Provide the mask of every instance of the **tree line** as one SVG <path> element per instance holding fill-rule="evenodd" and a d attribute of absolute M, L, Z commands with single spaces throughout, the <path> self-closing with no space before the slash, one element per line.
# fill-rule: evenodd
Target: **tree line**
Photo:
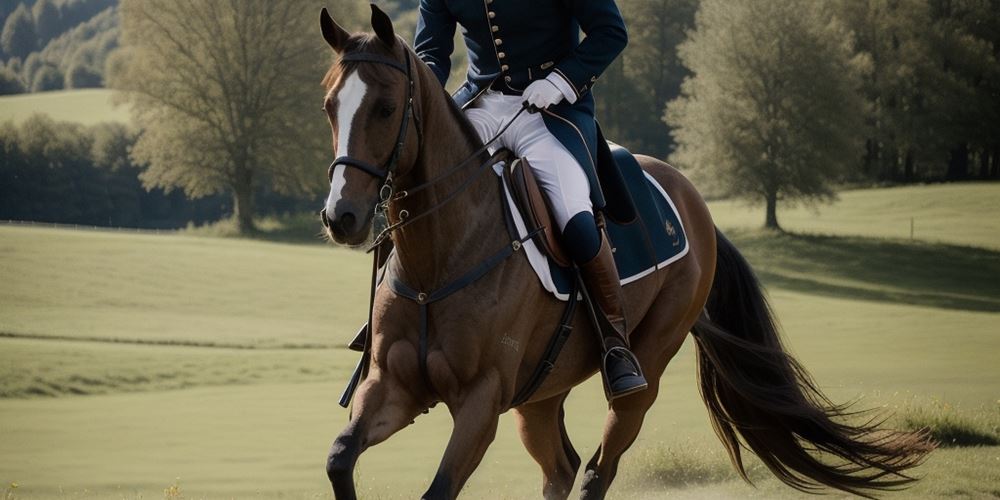
<path fill-rule="evenodd" d="M 103 77 L 108 56 L 118 45 L 118 29 L 117 0 L 36 0 L 32 3 L 8 2 L 0 3 L 0 18 L 4 19 L 0 33 L 0 52 L 3 56 L 3 63 L 0 67 L 0 95 L 63 89 L 100 87 L 104 86 Z"/>
<path fill-rule="evenodd" d="M 680 60 L 693 74 L 682 83 L 679 98 L 668 102 L 665 121 L 678 145 L 669 158 L 724 195 L 742 196 L 766 205 L 765 226 L 778 227 L 775 211 L 778 202 L 812 202 L 832 199 L 837 185 L 855 182 L 909 182 L 1000 178 L 1000 0 L 833 0 L 823 3 L 800 0 L 770 0 L 766 2 L 702 0 L 688 38 L 676 47 Z"/>
<path fill-rule="evenodd" d="M 137 139 L 137 133 L 123 124 L 108 123 L 89 126 L 55 121 L 43 115 L 35 115 L 17 126 L 10 122 L 0 124 L 0 220 L 21 220 L 101 226 L 170 229 L 215 221 L 231 213 L 232 207 L 230 197 L 218 195 L 191 200 L 180 190 L 146 189 L 139 178 L 143 168 L 134 163 L 130 153 Z M 262 185 L 256 194 L 261 214 L 299 213 L 313 208 L 316 202 L 283 196 Z"/>
<path fill-rule="evenodd" d="M 838 186 L 1000 178 L 1000 0 L 619 0 L 629 31 L 629 46 L 596 83 L 598 116 L 607 137 L 640 152 L 667 159 L 715 196 L 741 196 L 767 206 L 766 225 L 777 227 L 777 204 L 831 200 Z M 322 92 L 319 82 L 332 57 L 316 33 L 314 4 L 257 0 L 228 3 L 194 0 L 122 0 L 115 15 L 118 47 L 107 59 L 102 79 L 131 105 L 138 132 L 129 152 L 129 161 L 141 166 L 141 183 L 148 189 L 180 189 L 192 198 L 225 195 L 245 230 L 251 230 L 262 189 L 302 200 L 316 200 L 325 190 L 322 167 L 331 155 L 329 129 L 318 110 Z M 392 14 L 400 34 L 410 37 L 417 18 L 416 0 L 379 1 Z M 341 2 L 336 17 L 349 28 L 366 29 L 368 10 L 363 2 Z M 464 48 L 457 44 L 450 87 L 457 86 L 465 76 Z"/>

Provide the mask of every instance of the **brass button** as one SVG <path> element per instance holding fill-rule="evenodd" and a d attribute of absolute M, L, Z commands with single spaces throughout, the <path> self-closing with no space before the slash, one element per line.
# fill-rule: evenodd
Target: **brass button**
<path fill-rule="evenodd" d="M 499 45 L 498 46 L 502 44 L 502 39 L 498 38 L 494 40 L 495 45 Z"/>
<path fill-rule="evenodd" d="M 495 25 L 494 24 L 491 28 L 492 32 L 497 32 L 499 30 L 499 26 Z"/>
<path fill-rule="evenodd" d="M 488 17 L 491 19 L 495 18 L 496 15 L 495 12 L 491 11 L 488 12 Z"/>
<path fill-rule="evenodd" d="M 505 72 L 509 70 L 509 66 L 507 65 L 502 65 L 501 68 L 501 70 Z"/>
<path fill-rule="evenodd" d="M 499 58 L 505 58 L 506 54 L 503 52 L 499 52 L 498 55 Z"/>
<path fill-rule="evenodd" d="M 512 81 L 512 77 L 511 76 L 507 76 L 504 78 L 505 82 L 511 83 L 510 82 Z"/>

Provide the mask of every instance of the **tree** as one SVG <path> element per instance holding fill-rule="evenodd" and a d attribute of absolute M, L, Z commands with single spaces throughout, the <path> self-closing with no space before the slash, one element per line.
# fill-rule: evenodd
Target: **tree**
<path fill-rule="evenodd" d="M 65 76 L 65 88 L 69 89 L 90 88 L 100 87 L 102 83 L 102 79 L 100 74 L 86 65 L 81 63 L 74 63 L 67 72 Z"/>
<path fill-rule="evenodd" d="M 849 35 L 823 6 L 807 0 L 734 1 L 704 0 L 696 18 L 696 29 L 680 48 L 681 59 L 693 74 L 682 86 L 682 96 L 668 105 L 666 117 L 679 147 L 670 159 L 678 165 L 693 168 L 702 178 L 714 180 L 724 193 L 766 203 L 765 227 L 779 228 L 776 212 L 777 201 L 815 201 L 834 198 L 832 183 L 858 162 L 863 151 L 865 103 L 860 96 L 861 79 L 870 65 L 866 56 L 855 56 Z"/>
<path fill-rule="evenodd" d="M 241 232 L 253 231 L 254 191 L 264 184 L 286 194 L 318 194 L 323 187 L 321 167 L 329 153 L 327 124 L 316 116 L 322 92 L 319 82 L 331 56 L 317 33 L 315 9 L 306 1 L 274 2 L 267 0 L 220 2 L 208 0 L 125 0 L 120 4 L 124 47 L 129 57 L 120 59 L 124 66 L 112 76 L 110 84 L 131 107 L 133 119 L 143 131 L 131 153 L 135 162 L 146 167 L 141 177 L 146 188 L 182 189 L 190 198 L 225 192 L 232 195 L 234 215 Z"/>
<path fill-rule="evenodd" d="M 4 67 L 0 69 L 0 95 L 6 95 L 23 93 L 25 90 L 18 74 L 14 70 Z"/>
<path fill-rule="evenodd" d="M 41 67 L 34 75 L 31 86 L 31 92 L 38 92 L 54 90 L 58 90 L 63 88 L 64 79 L 62 75 L 56 67 L 52 65 L 46 64 Z"/>
<path fill-rule="evenodd" d="M 603 73 L 595 86 L 598 119 L 607 138 L 621 143 L 637 152 L 665 158 L 671 149 L 669 130 L 661 118 L 662 111 L 667 102 L 679 94 L 681 82 L 688 73 L 677 58 L 677 46 L 684 40 L 686 31 L 693 27 L 697 0 L 630 0 L 618 3 L 629 31 L 629 43 L 625 50 Z"/>
<path fill-rule="evenodd" d="M 33 16 L 29 10 L 24 4 L 20 4 L 6 20 L 0 39 L 0 45 L 5 53 L 9 56 L 25 57 L 34 50 L 37 44 L 37 38 Z"/>
<path fill-rule="evenodd" d="M 678 47 L 685 39 L 687 31 L 694 27 L 694 20 L 698 5 L 697 0 L 638 0 L 620 3 L 628 22 L 629 36 L 629 47 L 625 56 L 625 72 L 636 87 L 642 101 L 639 108 L 647 111 L 636 114 L 638 121 L 633 133 L 650 154 L 665 158 L 674 145 L 663 139 L 669 137 L 669 130 L 661 117 L 666 103 L 679 95 L 681 83 L 689 73 L 681 63 L 677 51 Z"/>
<path fill-rule="evenodd" d="M 950 180 L 961 180 L 972 176 L 975 170 L 974 160 L 978 158 L 980 177 L 991 177 L 990 157 L 993 156 L 993 165 L 997 164 L 996 156 L 1000 151 L 1000 32 L 1000 0 L 929 0 L 932 16 L 935 20 L 933 33 L 935 47 L 939 48 L 937 60 L 943 73 L 944 99 L 939 111 L 949 144 L 949 157 L 945 177 Z"/>
<path fill-rule="evenodd" d="M 978 157 L 983 178 L 990 175 L 990 158 L 996 148 L 1000 118 L 1000 67 L 997 62 L 1000 51 L 998 0 L 837 0 L 833 10 L 853 32 L 856 47 L 871 56 L 874 70 L 866 77 L 863 92 L 871 106 L 868 118 L 870 129 L 863 166 L 865 175 L 881 180 L 910 182 L 925 179 L 960 179 L 970 174 L 969 161 L 972 156 Z"/>
<path fill-rule="evenodd" d="M 58 9 L 52 0 L 38 0 L 34 5 L 32 9 L 36 32 L 39 40 L 39 46 L 44 47 L 45 43 L 59 35 L 62 31 L 62 24 L 60 18 L 60 14 Z"/>
<path fill-rule="evenodd" d="M 834 13 L 851 29 L 856 49 L 868 54 L 872 61 L 872 71 L 865 77 L 862 92 L 870 105 L 867 121 L 870 133 L 866 140 L 862 169 L 863 175 L 883 181 L 913 181 L 924 165 L 924 171 L 943 163 L 947 142 L 944 137 L 950 128 L 942 124 L 942 115 L 949 116 L 953 113 L 945 109 L 949 91 L 941 62 L 940 48 L 927 2 L 923 0 L 900 2 L 893 0 L 839 0 L 833 4 Z"/>

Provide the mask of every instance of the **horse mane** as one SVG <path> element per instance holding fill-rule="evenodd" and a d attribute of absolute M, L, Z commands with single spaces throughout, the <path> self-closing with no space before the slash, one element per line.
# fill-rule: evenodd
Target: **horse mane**
<path fill-rule="evenodd" d="M 376 82 L 388 82 L 396 72 L 391 68 L 378 64 L 364 64 L 360 61 L 345 61 L 339 57 L 337 62 L 332 65 L 323 78 L 322 83 L 328 93 L 335 87 L 343 75 L 347 74 L 356 69 L 367 81 Z M 344 53 L 375 53 L 383 56 L 392 57 L 396 56 L 375 35 L 366 33 L 352 35 L 345 45 Z M 482 147 L 482 141 L 472 124 L 443 87 L 441 87 L 450 115 L 458 125 L 464 139 L 476 148 Z M 403 39 L 397 36 L 401 46 L 409 52 L 416 72 L 415 76 L 423 83 L 430 81 L 432 86 L 437 82 L 437 78 Z"/>

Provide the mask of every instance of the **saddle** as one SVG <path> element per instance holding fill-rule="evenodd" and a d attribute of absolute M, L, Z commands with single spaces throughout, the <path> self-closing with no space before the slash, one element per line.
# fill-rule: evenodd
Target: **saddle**
<path fill-rule="evenodd" d="M 527 232 L 542 229 L 533 240 L 543 255 L 547 256 L 557 265 L 564 268 L 572 267 L 572 262 L 563 246 L 564 242 L 558 232 L 558 225 L 553 217 L 548 198 L 538 184 L 528 161 L 524 157 L 507 162 L 501 174 L 503 181 L 513 195 L 514 202 L 523 217 Z M 621 225 L 629 225 L 637 220 L 638 212 L 627 184 L 619 167 L 619 163 L 598 125 L 597 174 L 607 204 L 602 211 L 612 221 Z M 632 156 L 628 152 L 622 149 L 625 155 Z M 506 158 L 514 157 L 511 152 Z"/>
<path fill-rule="evenodd" d="M 549 205 L 549 201 L 538 185 L 532 169 L 526 159 L 520 158 L 507 163 L 504 167 L 501 175 L 522 215 L 528 233 L 540 230 L 532 240 L 544 254 L 548 256 L 557 264 L 563 267 L 569 267 L 573 264 L 562 245 L 561 237 L 558 233 L 557 225 Z"/>

